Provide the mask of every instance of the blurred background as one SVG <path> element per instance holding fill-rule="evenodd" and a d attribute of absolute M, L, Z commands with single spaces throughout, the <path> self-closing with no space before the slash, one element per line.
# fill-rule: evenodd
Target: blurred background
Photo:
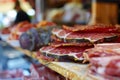
<path fill-rule="evenodd" d="M 119 13 L 120 15 L 120 5 L 119 7 L 120 1 L 118 0 L 19 0 L 21 4 L 22 9 L 28 14 L 31 20 L 31 22 L 36 23 L 42 20 L 52 21 L 57 23 L 60 24 L 68 24 L 68 25 L 77 23 L 78 24 L 93 24 L 98 23 L 115 24 L 119 24 L 120 22 Z M 1 4 L 0 11 L 0 27 L 9 26 L 10 26 L 15 19 L 17 13 L 14 7 L 16 0 L 0 0 L 0 6 Z"/>
<path fill-rule="evenodd" d="M 20 5 L 23 11 L 25 11 L 29 17 L 31 23 L 37 23 L 44 20 L 50 21 L 55 23 L 59 25 L 66 24 L 66 25 L 83 24 L 96 24 L 100 23 L 109 24 L 120 24 L 120 0 L 18 0 L 20 1 Z M 22 69 L 23 73 L 27 76 L 30 75 L 30 65 L 33 64 L 37 64 L 38 62 L 20 52 L 16 50 L 10 46 L 5 42 L 4 41 L 0 41 L 0 73 L 5 70 Z M 14 7 L 17 0 L 0 0 L 0 29 L 7 27 L 13 26 L 13 24 L 16 18 L 17 14 L 17 12 Z"/>

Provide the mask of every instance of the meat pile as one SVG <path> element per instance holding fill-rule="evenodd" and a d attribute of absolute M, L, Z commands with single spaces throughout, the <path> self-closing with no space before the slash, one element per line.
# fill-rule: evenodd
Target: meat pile
<path fill-rule="evenodd" d="M 91 57 L 92 53 L 91 54 L 87 53 L 90 52 L 86 50 L 88 50 L 92 51 L 91 47 L 92 49 L 94 46 L 94 44 L 99 43 L 110 42 L 108 43 L 114 42 L 115 42 L 115 43 L 120 41 L 119 33 L 120 31 L 120 26 L 116 25 L 87 25 L 89 26 L 81 25 L 76 25 L 73 27 L 71 27 L 63 25 L 62 29 L 58 28 L 52 30 L 52 35 L 51 37 L 53 42 L 52 43 L 51 42 L 49 46 L 45 46 L 43 47 L 39 50 L 39 54 L 41 54 L 48 57 L 55 59 L 53 60 L 64 61 L 75 61 L 73 62 L 77 61 L 82 62 L 80 61 L 84 62 L 89 61 L 89 57 Z M 93 53 L 95 57 L 97 55 Z M 102 55 L 98 53 L 100 57 Z M 109 54 L 107 55 L 113 55 L 111 54 L 113 53 Z M 120 55 L 118 54 L 116 53 L 116 55 Z"/>
<path fill-rule="evenodd" d="M 94 43 L 107 42 L 111 42 L 115 41 L 114 42 L 118 39 L 120 34 L 119 35 L 120 26 L 100 25 L 83 26 L 81 25 L 77 26 L 79 25 L 75 25 L 74 27 L 63 26 L 63 29 L 54 29 L 52 32 L 55 38 L 56 37 L 60 42 L 60 40 L 66 42 L 78 42 L 78 43 L 87 41 L 90 42 Z"/>
<path fill-rule="evenodd" d="M 88 74 L 89 76 L 93 76 L 97 78 L 98 77 L 102 78 L 100 79 L 103 80 L 119 80 L 120 78 L 120 74 L 119 76 L 120 72 L 120 43 L 105 43 L 101 44 L 96 44 L 94 48 L 88 49 L 84 52 L 84 55 L 86 59 L 87 57 L 86 61 L 87 59 L 90 63 L 88 69 Z"/>

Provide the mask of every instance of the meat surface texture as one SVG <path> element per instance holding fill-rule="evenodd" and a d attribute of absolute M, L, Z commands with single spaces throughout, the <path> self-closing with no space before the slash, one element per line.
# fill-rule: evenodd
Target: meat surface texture
<path fill-rule="evenodd" d="M 60 57 L 64 57 L 66 60 L 72 57 L 74 61 L 75 60 L 80 60 L 80 61 L 84 60 L 83 55 L 83 53 L 85 49 L 90 48 L 88 47 L 73 46 L 61 46 L 57 47 L 51 46 L 45 46 L 47 47 L 42 47 L 40 50 L 40 52 L 47 56 L 54 57 L 54 58 L 58 58 L 59 60 Z"/>
<path fill-rule="evenodd" d="M 72 32 L 62 29 L 53 29 L 52 34 L 56 36 L 57 38 L 61 39 L 65 42 L 82 42 L 86 41 L 95 42 L 99 41 L 97 42 L 103 42 L 109 40 L 107 41 L 111 41 L 117 38 L 119 35 L 118 33 L 84 33 L 76 32 Z"/>
<path fill-rule="evenodd" d="M 107 80 L 119 80 L 120 78 L 120 56 L 109 56 L 111 57 L 106 57 L 92 58 L 90 61 L 90 65 L 91 65 L 89 69 L 91 73 L 94 73 L 99 75 L 105 78 L 107 78 Z"/>
<path fill-rule="evenodd" d="M 100 33 L 102 33 L 100 32 L 105 33 L 111 33 L 109 32 L 115 33 L 119 33 L 120 31 L 120 26 L 118 25 L 107 25 L 101 24 L 97 24 L 95 25 L 75 25 L 72 27 L 64 25 L 63 24 L 63 29 L 74 32 L 83 32 L 87 33 L 90 32 L 95 33 L 93 32 L 97 33 L 95 32 Z"/>

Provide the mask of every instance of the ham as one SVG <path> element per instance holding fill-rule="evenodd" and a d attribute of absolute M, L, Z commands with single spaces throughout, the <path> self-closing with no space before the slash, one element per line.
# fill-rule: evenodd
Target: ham
<path fill-rule="evenodd" d="M 58 59 L 65 58 L 65 61 L 69 61 L 70 60 L 75 61 L 73 60 L 80 61 L 84 60 L 83 55 L 84 50 L 91 47 L 92 46 L 61 46 L 57 45 L 59 46 L 47 46 L 43 47 L 39 50 L 40 52 L 41 53 L 46 56 L 47 56 L 60 60 Z"/>
<path fill-rule="evenodd" d="M 120 43 L 102 43 L 100 44 L 96 44 L 95 47 L 100 47 L 105 48 L 109 48 L 113 49 L 120 48 Z"/>
<path fill-rule="evenodd" d="M 85 50 L 83 56 L 84 54 L 85 59 L 89 61 L 91 59 L 89 58 L 99 57 L 112 56 L 120 56 L 120 43 L 103 43 L 101 44 L 96 44 L 94 48 L 87 49 Z"/>
<path fill-rule="evenodd" d="M 110 56 L 120 55 L 120 54 L 119 50 L 120 52 L 120 48 L 116 49 L 102 48 L 90 48 L 92 49 L 88 49 L 83 53 L 86 54 L 87 54 L 89 58 L 95 57 L 99 57 Z"/>
<path fill-rule="evenodd" d="M 109 56 L 111 57 L 106 57 L 92 58 L 90 60 L 90 65 L 91 65 L 89 69 L 90 71 L 100 75 L 103 77 L 110 78 L 112 78 L 107 80 L 112 80 L 110 79 L 115 80 L 116 80 L 120 79 L 120 56 Z"/>
<path fill-rule="evenodd" d="M 54 47 L 67 46 L 72 46 L 85 47 L 93 47 L 94 45 L 93 44 L 88 42 L 77 43 L 71 42 L 73 43 L 63 42 L 54 42 L 49 44 Z"/>
<path fill-rule="evenodd" d="M 52 32 L 52 34 L 56 36 L 58 38 L 65 42 L 79 42 L 77 43 L 89 41 L 90 42 L 99 42 L 112 41 L 116 39 L 119 35 L 120 34 L 114 33 L 84 33 L 76 32 L 72 32 L 62 29 L 53 29 Z"/>
<path fill-rule="evenodd" d="M 106 25 L 102 24 L 98 24 L 96 25 L 75 25 L 72 27 L 64 25 L 63 24 L 63 29 L 74 32 L 82 32 L 89 33 L 87 32 L 97 33 L 95 32 L 100 33 L 102 33 L 100 32 L 105 33 L 111 33 L 109 32 L 115 33 L 119 33 L 120 31 L 120 26 L 118 25 Z"/>

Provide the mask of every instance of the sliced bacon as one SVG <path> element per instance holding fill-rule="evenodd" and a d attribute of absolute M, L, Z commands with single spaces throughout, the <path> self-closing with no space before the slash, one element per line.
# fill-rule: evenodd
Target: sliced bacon
<path fill-rule="evenodd" d="M 108 32 L 109 33 L 110 32 L 115 33 L 119 33 L 120 31 L 120 26 L 118 25 L 106 25 L 102 24 L 99 24 L 95 25 L 75 25 L 72 27 L 68 27 L 70 26 L 63 25 L 63 29 L 74 32 L 80 31 L 78 32 L 88 32 L 86 33 L 91 32 L 94 33 L 92 32 L 102 33 L 100 32 L 104 33 Z"/>
<path fill-rule="evenodd" d="M 85 40 L 92 42 L 100 42 L 98 41 L 103 42 L 104 42 L 105 39 L 110 39 L 107 41 L 111 41 L 115 39 L 116 39 L 117 35 L 118 36 L 120 35 L 116 33 L 85 33 L 75 32 L 71 32 L 66 30 L 60 29 L 53 29 L 52 34 L 56 36 L 57 36 L 57 38 L 61 39 L 65 42 L 76 42 L 87 41 Z"/>

